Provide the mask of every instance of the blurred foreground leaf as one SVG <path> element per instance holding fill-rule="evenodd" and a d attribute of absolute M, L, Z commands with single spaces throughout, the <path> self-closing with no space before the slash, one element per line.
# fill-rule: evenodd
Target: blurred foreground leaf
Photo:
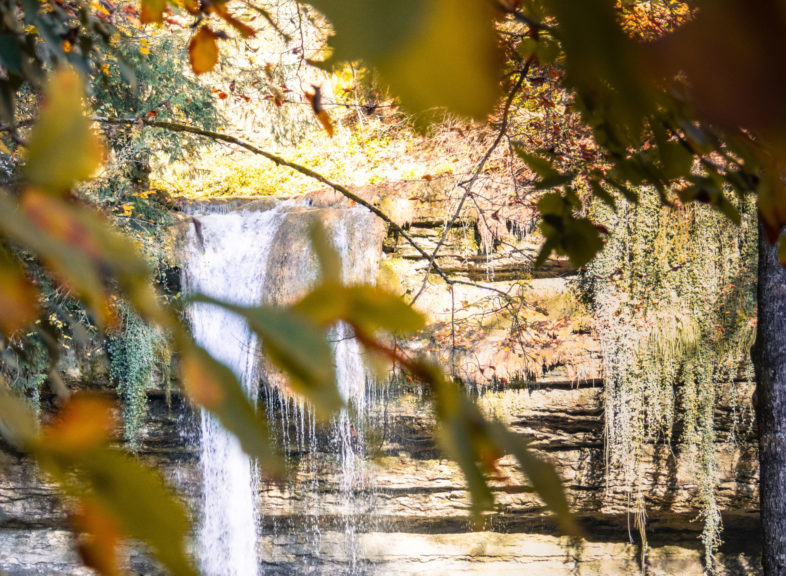
<path fill-rule="evenodd" d="M 219 305 L 243 317 L 254 332 L 260 336 L 264 350 L 274 364 L 288 375 L 292 389 L 312 401 L 315 408 L 325 417 L 341 407 L 343 402 L 335 383 L 334 361 L 330 347 L 320 326 L 297 310 L 267 306 L 247 307 L 230 304 L 198 294 L 192 301 Z"/>
<path fill-rule="evenodd" d="M 458 464 L 466 480 L 471 497 L 473 514 L 477 516 L 482 512 L 493 508 L 494 497 L 487 478 L 502 479 L 502 474 L 498 467 L 498 460 L 509 453 L 515 457 L 522 472 L 528 477 L 533 489 L 542 499 L 550 511 L 554 513 L 562 529 L 568 534 L 579 535 L 579 529 L 569 509 L 560 479 L 552 465 L 540 459 L 529 450 L 525 440 L 513 433 L 501 422 L 487 419 L 476 404 L 463 391 L 456 382 L 444 376 L 439 366 L 425 360 L 410 360 L 393 350 L 389 350 L 389 356 L 396 357 L 407 370 L 430 386 L 434 394 L 434 407 L 437 419 L 437 437 L 443 452 Z"/>
<path fill-rule="evenodd" d="M 49 193 L 66 194 L 76 182 L 88 179 L 101 165 L 104 155 L 103 144 L 97 133 L 93 132 L 90 120 L 83 114 L 82 102 L 85 97 L 82 78 L 73 69 L 63 68 L 52 75 L 46 90 L 39 117 L 32 130 L 27 147 L 27 161 L 24 168 L 24 176 L 30 184 Z"/>
<path fill-rule="evenodd" d="M 62 282 L 75 291 L 90 308 L 99 324 L 112 324 L 115 320 L 111 302 L 111 286 L 106 281 L 114 279 L 136 309 L 145 319 L 168 326 L 172 323 L 170 314 L 161 307 L 153 288 L 148 265 L 137 252 L 132 242 L 115 231 L 91 209 L 29 189 L 23 194 L 19 207 L 9 198 L 0 197 L 0 233 L 40 257 Z"/>
<path fill-rule="evenodd" d="M 182 504 L 170 493 L 157 473 L 110 445 L 110 430 L 113 426 L 112 406 L 106 399 L 84 393 L 74 395 L 51 424 L 38 434 L 34 416 L 23 401 L 8 391 L 0 391 L 0 432 L 19 449 L 29 453 L 65 494 L 75 499 L 79 509 L 75 519 L 77 528 L 93 533 L 87 547 L 80 550 L 90 566 L 102 571 L 105 576 L 117 574 L 116 547 L 118 539 L 109 534 L 97 533 L 112 526 L 119 535 L 136 539 L 148 545 L 166 568 L 175 576 L 196 576 L 197 572 L 186 555 L 185 546 L 190 529 L 190 521 Z"/>
<path fill-rule="evenodd" d="M 325 283 L 315 288 L 292 308 L 321 325 L 330 325 L 343 320 L 365 334 L 372 335 L 379 330 L 397 333 L 413 333 L 425 326 L 425 318 L 399 297 L 376 287 L 367 285 L 346 286 L 336 283 Z"/>
<path fill-rule="evenodd" d="M 194 35 L 189 44 L 188 49 L 192 70 L 197 74 L 202 74 L 210 71 L 214 68 L 218 61 L 219 54 L 218 41 L 218 36 L 206 25 L 200 28 Z"/>
<path fill-rule="evenodd" d="M 192 343 L 184 346 L 181 361 L 181 372 L 184 389 L 188 396 L 197 404 L 215 415 L 224 427 L 235 435 L 246 453 L 259 459 L 268 474 L 276 476 L 282 473 L 282 465 L 269 440 L 267 426 L 263 415 L 254 408 L 237 379 L 230 369 L 210 356 L 205 350 Z"/>
<path fill-rule="evenodd" d="M 495 10 L 493 2 L 473 0 L 457 3 L 453 0 L 400 0 L 396 2 L 385 0 L 308 0 L 329 19 L 336 32 L 329 41 L 333 51 L 328 64 L 362 60 L 379 71 L 383 79 L 409 110 L 419 112 L 442 106 L 459 115 L 481 118 L 490 112 L 499 94 L 499 74 L 501 62 L 494 28 Z"/>
<path fill-rule="evenodd" d="M 37 291 L 25 274 L 19 263 L 10 256 L 4 249 L 0 248 L 0 330 L 5 336 L 9 336 L 32 322 L 36 317 L 38 310 Z"/>
<path fill-rule="evenodd" d="M 598 230 L 589 219 L 574 215 L 574 211 L 579 206 L 579 202 L 575 195 L 568 193 L 564 196 L 555 192 L 544 195 L 539 201 L 537 206 L 542 216 L 540 227 L 546 240 L 536 260 L 536 266 L 542 265 L 553 251 L 567 255 L 574 266 L 580 267 L 588 263 L 603 246 L 603 241 Z"/>

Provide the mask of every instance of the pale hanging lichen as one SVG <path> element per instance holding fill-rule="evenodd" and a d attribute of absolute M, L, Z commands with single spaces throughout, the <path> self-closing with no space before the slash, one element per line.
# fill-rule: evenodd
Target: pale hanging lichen
<path fill-rule="evenodd" d="M 603 353 L 605 392 L 607 478 L 616 480 L 607 490 L 621 490 L 628 494 L 629 511 L 635 514 L 642 537 L 642 549 L 646 552 L 645 521 L 646 474 L 658 445 L 688 457 L 695 470 L 707 570 L 712 573 L 723 527 L 716 497 L 718 478 L 714 421 L 718 384 L 751 375 L 749 352 L 755 332 L 756 218 L 752 203 L 741 206 L 742 223 L 739 227 L 706 205 L 663 207 L 655 194 L 643 194 L 639 205 L 620 200 L 616 210 L 594 205 L 592 217 L 610 231 L 604 249 L 582 274 L 581 285 L 591 304 Z M 732 392 L 732 403 L 736 406 L 736 392 Z M 677 422 L 681 433 L 675 437 Z"/>

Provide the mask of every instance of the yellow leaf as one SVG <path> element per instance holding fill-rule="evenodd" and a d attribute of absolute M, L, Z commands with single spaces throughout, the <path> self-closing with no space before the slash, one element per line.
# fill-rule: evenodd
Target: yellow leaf
<path fill-rule="evenodd" d="M 117 233 L 93 211 L 56 197 L 27 189 L 18 204 L 0 196 L 0 226 L 5 236 L 20 244 L 43 260 L 47 267 L 88 305 L 100 325 L 111 325 L 117 320 L 110 297 L 114 287 L 106 284 L 106 278 L 114 278 L 116 285 L 127 296 L 139 314 L 146 319 L 167 327 L 173 324 L 172 315 L 160 305 L 151 283 L 149 266 L 137 252 L 129 239 Z"/>
<path fill-rule="evenodd" d="M 410 110 L 418 112 L 445 106 L 454 113 L 481 119 L 491 111 L 499 93 L 499 77 L 501 60 L 494 25 L 496 14 L 494 4 L 485 0 L 397 0 L 310 0 L 313 6 L 324 13 L 334 26 L 335 34 L 329 41 L 333 51 L 329 64 L 363 60 L 378 70 L 382 79 Z"/>
<path fill-rule="evenodd" d="M 218 48 L 217 37 L 213 31 L 207 26 L 203 26 L 193 37 L 190 42 L 188 47 L 190 60 L 193 71 L 197 74 L 201 74 L 211 71 L 215 66 L 218 60 L 219 52 Z"/>
<path fill-rule="evenodd" d="M 45 103 L 30 136 L 24 174 L 28 181 L 40 189 L 49 193 L 65 194 L 76 182 L 88 179 L 103 162 L 104 150 L 100 137 L 91 130 L 91 121 L 83 114 L 82 105 L 84 94 L 83 79 L 71 68 L 62 68 L 51 77 L 45 95 Z"/>
<path fill-rule="evenodd" d="M 163 20 L 163 14 L 166 8 L 167 0 L 141 0 L 140 19 L 143 24 L 154 23 L 161 23 Z"/>
<path fill-rule="evenodd" d="M 209 410 L 214 410 L 222 404 L 224 396 L 220 382 L 212 376 L 209 366 L 205 365 L 204 355 L 196 352 L 183 355 L 181 362 L 181 371 L 183 384 L 188 395 L 195 403 Z"/>
<path fill-rule="evenodd" d="M 207 352 L 188 340 L 188 336 L 181 333 L 181 377 L 185 391 L 192 401 L 208 410 L 217 417 L 223 426 L 237 437 L 243 450 L 250 455 L 258 458 L 270 475 L 280 475 L 282 465 L 269 440 L 264 415 L 254 408 L 231 370 L 210 356 Z"/>
<path fill-rule="evenodd" d="M 90 2 L 91 7 L 93 7 L 96 11 L 108 16 L 109 15 L 110 15 L 109 11 L 98 2 L 94 0 Z"/>

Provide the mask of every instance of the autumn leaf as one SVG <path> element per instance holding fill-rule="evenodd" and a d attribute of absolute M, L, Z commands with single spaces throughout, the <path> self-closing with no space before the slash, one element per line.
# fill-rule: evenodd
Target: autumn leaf
<path fill-rule="evenodd" d="M 266 423 L 263 414 L 255 410 L 232 371 L 209 355 L 206 351 L 192 342 L 182 341 L 181 375 L 185 391 L 193 402 L 211 412 L 225 428 L 237 437 L 243 450 L 250 455 L 259 459 L 267 473 L 273 476 L 279 475 L 282 469 L 282 465 L 269 440 Z"/>
<path fill-rule="evenodd" d="M 241 33 L 244 37 L 249 38 L 255 36 L 255 32 L 252 28 L 229 13 L 226 6 L 226 1 L 218 0 L 209 4 L 209 10 L 217 15 Z"/>
<path fill-rule="evenodd" d="M 48 451 L 72 455 L 83 454 L 107 442 L 111 435 L 116 423 L 112 411 L 112 403 L 106 398 L 98 395 L 83 392 L 75 395 L 43 433 L 42 440 Z"/>
<path fill-rule="evenodd" d="M 21 267 L 4 250 L 0 250 L 0 331 L 7 337 L 34 320 L 38 309 L 37 292 L 25 275 Z"/>
<path fill-rule="evenodd" d="M 318 120 L 329 136 L 332 138 L 334 134 L 334 128 L 329 115 L 322 105 L 322 95 L 321 88 L 317 86 L 313 86 L 313 92 L 309 93 L 307 91 L 306 96 L 312 107 L 312 109 Z M 278 106 L 278 98 L 276 102 Z"/>
<path fill-rule="evenodd" d="M 121 540 L 121 532 L 115 519 L 98 506 L 91 502 L 83 502 L 72 518 L 72 522 L 77 531 L 81 532 L 77 542 L 77 549 L 83 563 L 104 576 L 117 576 L 121 574 L 118 562 L 117 548 Z"/>
<path fill-rule="evenodd" d="M 217 40 L 217 35 L 207 26 L 203 26 L 192 38 L 188 46 L 190 60 L 192 69 L 196 74 L 200 74 L 208 72 L 212 70 L 218 61 L 219 52 Z"/>
<path fill-rule="evenodd" d="M 82 102 L 85 97 L 82 78 L 72 68 L 62 68 L 52 76 L 45 93 L 45 103 L 31 133 L 27 149 L 27 161 L 23 173 L 29 183 L 48 193 L 65 194 L 76 182 L 88 179 L 103 162 L 104 150 L 100 137 L 91 130 L 91 122 L 83 113 Z"/>
<path fill-rule="evenodd" d="M 161 23 L 163 19 L 163 14 L 166 8 L 167 3 L 166 0 L 141 0 L 140 20 L 143 24 L 154 23 Z"/>
<path fill-rule="evenodd" d="M 310 0 L 311 4 L 324 13 L 334 26 L 335 34 L 329 41 L 333 51 L 328 65 L 361 59 L 379 71 L 382 79 L 410 110 L 420 112 L 443 106 L 460 115 L 482 118 L 491 111 L 499 92 L 499 73 L 501 60 L 494 28 L 495 3 L 484 0 L 471 0 L 459 3 L 451 0 Z"/>

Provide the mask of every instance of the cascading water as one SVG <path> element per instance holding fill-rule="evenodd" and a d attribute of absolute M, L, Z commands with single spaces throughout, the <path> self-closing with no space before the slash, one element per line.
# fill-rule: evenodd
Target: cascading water
<path fill-rule="evenodd" d="M 374 529 L 374 502 L 372 470 L 367 461 L 366 432 L 375 401 L 377 388 L 371 382 L 361 349 L 349 326 L 340 323 L 328 334 L 333 346 L 338 388 L 347 406 L 326 427 L 316 421 L 311 408 L 276 385 L 268 385 L 263 389 L 272 436 L 277 437 L 282 448 L 297 472 L 285 489 L 284 499 L 295 504 L 283 514 L 290 521 L 279 523 L 274 516 L 267 524 L 277 541 L 293 540 L 296 544 L 290 557 L 270 559 L 274 574 L 289 574 L 296 570 L 302 574 L 339 574 L 354 575 L 363 573 L 363 550 L 360 542 L 362 533 Z M 375 217 L 364 209 L 356 208 L 329 213 L 323 216 L 330 237 L 342 260 L 342 281 L 348 284 L 374 282 L 378 271 L 381 248 Z M 306 285 L 317 279 L 314 258 L 309 253 L 311 269 L 300 276 Z M 293 266 L 301 265 L 307 258 L 290 254 Z M 276 494 L 280 488 L 270 486 L 269 492 Z"/>
<path fill-rule="evenodd" d="M 255 576 L 258 572 L 257 546 L 256 476 L 251 460 L 244 454 L 235 438 L 224 430 L 214 418 L 204 411 L 201 415 L 201 464 L 203 479 L 202 521 L 199 536 L 199 556 L 202 569 L 207 576 Z M 261 303 L 270 248 L 283 215 L 279 208 L 263 212 L 214 213 L 199 216 L 199 229 L 192 229 L 189 236 L 189 250 L 184 271 L 184 288 L 191 293 L 199 292 L 239 304 L 252 305 Z M 189 307 L 188 314 L 195 340 L 217 359 L 231 368 L 249 394 L 253 394 L 257 375 L 257 341 L 241 318 L 219 307 L 202 304 L 194 304 Z"/>
<path fill-rule="evenodd" d="M 272 518 L 264 532 L 303 543 L 301 555 L 284 571 L 359 574 L 362 557 L 358 534 L 370 528 L 374 503 L 365 456 L 364 438 L 371 398 L 376 397 L 358 344 L 347 325 L 338 325 L 331 331 L 336 367 L 337 384 L 347 406 L 326 429 L 318 424 L 310 406 L 286 391 L 285 385 L 258 362 L 258 343 L 240 318 L 212 305 L 190 305 L 188 313 L 196 341 L 235 372 L 250 395 L 254 394 L 257 381 L 265 384 L 261 391 L 274 437 L 298 469 L 287 489 L 297 494 L 303 506 L 301 516 L 311 519 L 297 525 L 280 525 Z M 190 231 L 188 256 L 183 275 L 185 289 L 245 305 L 264 302 L 287 303 L 307 290 L 318 278 L 316 261 L 305 234 L 307 222 L 319 213 L 342 259 L 344 283 L 373 282 L 378 271 L 380 251 L 379 227 L 372 214 L 361 208 L 318 210 L 290 204 L 281 204 L 264 212 L 239 211 L 198 215 L 199 229 Z M 253 463 L 244 455 L 235 439 L 207 414 L 202 414 L 201 461 L 204 483 L 199 547 L 200 565 L 207 576 L 256 576 L 261 564 L 277 562 L 257 553 L 260 519 L 257 510 L 257 481 Z M 323 559 L 323 533 L 336 533 L 337 547 L 341 549 L 340 559 Z M 338 471 L 336 496 L 325 495 L 324 466 Z M 318 565 L 334 562 L 325 572 Z M 272 566 L 266 573 L 279 572 Z"/>

